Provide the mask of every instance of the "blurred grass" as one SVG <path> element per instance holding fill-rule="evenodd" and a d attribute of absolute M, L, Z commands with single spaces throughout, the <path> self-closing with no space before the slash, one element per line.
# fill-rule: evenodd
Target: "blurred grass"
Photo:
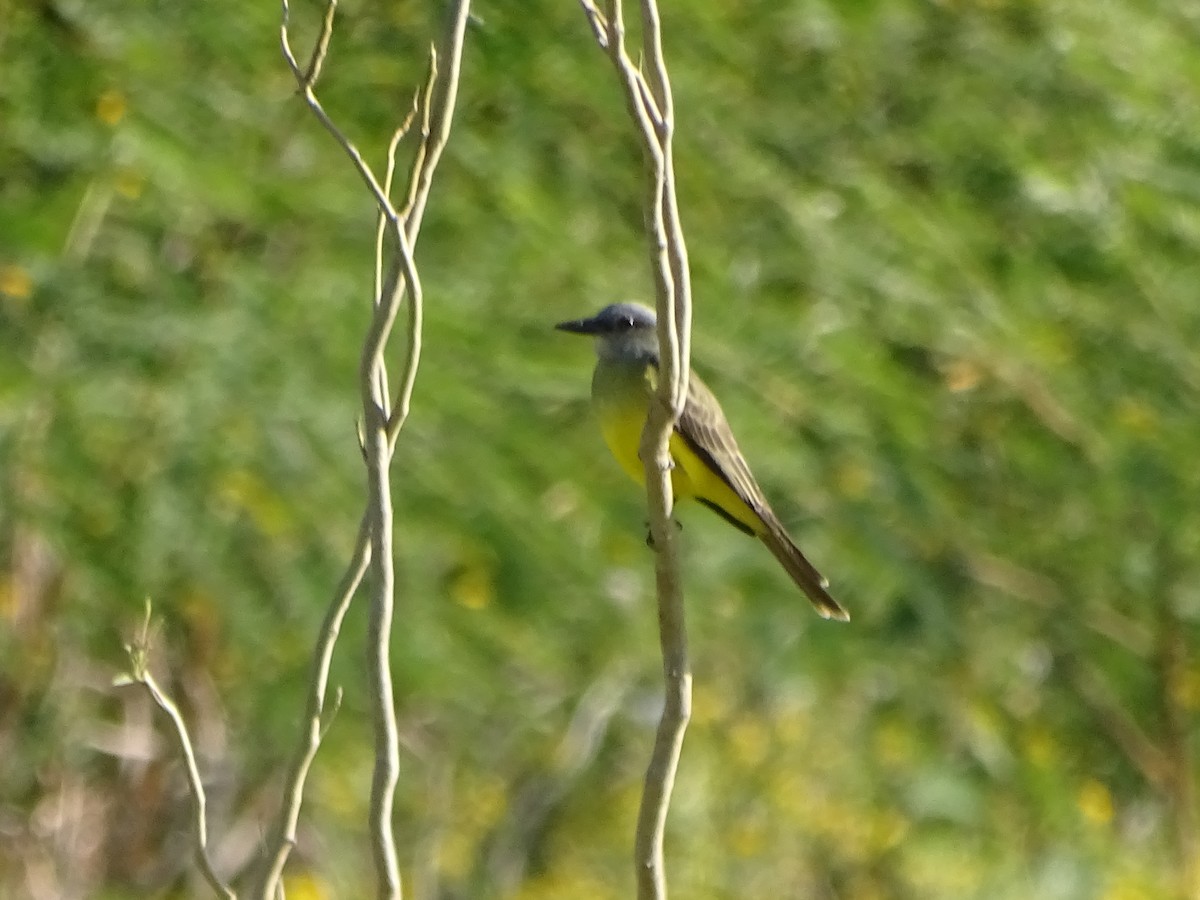
<path fill-rule="evenodd" d="M 720 396 L 762 483 L 855 616 L 848 629 L 816 622 L 764 552 L 703 512 L 683 510 L 697 693 L 668 847 L 673 889 L 682 896 L 1158 898 L 1179 897 L 1197 847 L 1187 819 L 1200 668 L 1196 661 L 1200 387 L 1200 256 L 1197 20 L 1191 7 L 1140 2 L 755 2 L 732 7 L 708 1 L 663 9 L 679 119 L 677 159 L 696 287 L 695 365 Z M 182 8 L 40 3 L 10 5 L 0 48 L 0 618 L 0 894 L 126 897 L 194 892 L 178 770 L 140 697 L 107 688 L 146 594 L 164 618 L 159 661 L 196 725 L 213 791 L 219 856 L 231 870 L 248 861 L 295 727 L 311 636 L 352 541 L 361 503 L 354 373 L 370 288 L 371 206 L 350 169 L 296 100 L 277 50 L 276 8 L 215 2 Z M 416 896 L 610 897 L 628 893 L 627 846 L 655 710 L 658 668 L 641 499 L 606 457 L 586 407 L 589 353 L 548 326 L 618 298 L 648 297 L 637 154 L 616 87 L 572 4 L 484 8 L 470 34 L 459 115 L 418 252 L 428 296 L 426 355 L 396 468 L 402 620 L 394 651 L 407 750 L 399 826 Z M 352 612 L 336 667 L 347 701 L 317 769 L 295 890 L 352 897 L 370 884 L 362 831 L 369 764 L 361 671 L 362 610 Z M 376 159 L 421 73 L 434 10 L 345 6 L 321 96 Z M 573 758 L 560 745 L 572 721 L 593 723 L 597 744 Z M 601 715 L 584 700 L 611 680 L 621 699 Z"/>

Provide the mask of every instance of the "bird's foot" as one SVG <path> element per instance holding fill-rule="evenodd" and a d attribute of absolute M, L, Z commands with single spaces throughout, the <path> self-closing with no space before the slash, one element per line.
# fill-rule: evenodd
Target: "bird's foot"
<path fill-rule="evenodd" d="M 655 549 L 655 544 L 652 531 L 647 523 L 647 528 L 645 542 L 646 546 L 651 549 Z M 683 530 L 683 526 L 681 522 L 677 520 L 672 520 L 677 530 L 681 532 Z"/>
<path fill-rule="evenodd" d="M 673 457 L 669 457 L 667 461 L 665 470 L 669 472 L 674 470 L 676 467 L 676 463 Z M 645 464 L 645 459 L 639 448 L 638 455 L 639 461 Z"/>

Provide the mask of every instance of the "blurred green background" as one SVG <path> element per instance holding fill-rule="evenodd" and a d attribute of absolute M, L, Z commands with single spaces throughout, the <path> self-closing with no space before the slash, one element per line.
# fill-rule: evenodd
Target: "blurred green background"
<path fill-rule="evenodd" d="M 677 897 L 1137 899 L 1199 897 L 1195 745 L 1200 697 L 1200 5 L 1146 0 L 696 0 L 664 4 L 666 47 L 678 105 L 677 165 L 696 295 L 694 363 L 720 397 L 765 490 L 854 617 L 849 627 L 820 621 L 765 551 L 702 509 L 681 509 L 697 699 L 668 830 L 668 874 Z M 0 897 L 203 896 L 189 857 L 183 776 L 164 724 L 137 690 L 109 686 L 148 594 L 161 620 L 154 663 L 192 722 L 210 795 L 214 855 L 225 874 L 251 866 L 298 729 L 310 643 L 354 538 L 362 503 L 355 372 L 371 294 L 372 204 L 347 162 L 299 101 L 278 51 L 277 4 L 15 0 L 3 5 L 0 37 Z M 400 608 L 394 651 L 404 751 L 397 823 L 410 898 L 617 898 L 631 895 L 631 831 L 660 694 L 658 649 L 642 496 L 608 458 L 586 405 L 591 349 L 549 328 L 616 299 L 649 298 L 637 145 L 614 79 L 574 2 L 480 4 L 468 39 L 458 115 L 417 253 L 427 294 L 426 354 L 395 467 Z M 334 673 L 347 698 L 314 771 L 289 897 L 361 897 L 373 884 L 364 830 L 371 752 L 363 670 L 363 608 L 349 616 Z M 437 3 L 345 3 L 321 91 L 326 106 L 375 162 L 409 103 L 441 16 Z M 297 8 L 297 46 L 307 46 L 320 9 Z"/>

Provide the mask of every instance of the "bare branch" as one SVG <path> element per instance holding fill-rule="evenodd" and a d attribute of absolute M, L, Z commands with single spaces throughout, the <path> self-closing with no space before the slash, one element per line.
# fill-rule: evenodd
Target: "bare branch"
<path fill-rule="evenodd" d="M 334 19 L 338 0 L 328 0 L 319 35 L 303 79 L 305 83 L 315 88 L 316 83 L 319 79 L 325 61 L 332 36 Z"/>
<path fill-rule="evenodd" d="M 406 211 L 409 242 L 415 243 L 421 226 L 433 176 L 449 136 L 453 112 L 456 105 L 466 27 L 469 19 L 469 0 L 457 0 L 451 19 L 450 33 L 446 43 L 446 70 L 444 76 L 431 78 L 432 88 L 426 100 L 427 119 L 425 129 L 425 159 L 421 167 L 413 171 L 414 192 L 410 192 L 413 201 Z M 431 70 L 436 62 L 436 55 L 431 53 Z"/>
<path fill-rule="evenodd" d="M 402 301 L 406 279 L 412 291 L 413 304 L 420 302 L 421 287 L 403 225 L 395 221 L 388 227 L 398 243 L 399 253 L 388 274 L 383 298 L 376 306 L 360 358 L 359 376 L 363 419 L 362 442 L 368 475 L 368 499 L 366 515 L 373 566 L 374 580 L 368 620 L 368 671 L 371 688 L 375 742 L 375 758 L 369 815 L 372 849 L 379 881 L 378 895 L 382 898 L 400 897 L 400 876 L 392 823 L 394 794 L 399 772 L 399 743 L 390 666 L 390 640 L 394 610 L 393 513 L 391 495 L 390 465 L 392 456 L 386 389 L 385 349 Z M 411 360 L 417 357 L 411 348 L 420 338 L 414 333 L 409 336 Z"/>
<path fill-rule="evenodd" d="M 159 686 L 148 667 L 149 638 L 152 613 L 151 601 L 147 599 L 145 606 L 145 616 L 139 633 L 127 648 L 130 664 L 130 673 L 125 680 L 142 685 L 153 701 L 171 720 L 177 745 L 186 768 L 193 814 L 193 848 L 197 863 L 205 879 L 216 894 L 229 900 L 236 900 L 236 895 L 215 872 L 208 851 L 206 795 L 186 723 L 176 704 Z"/>
<path fill-rule="evenodd" d="M 470 8 L 469 0 L 459 0 L 452 14 L 449 37 L 446 42 L 446 72 L 440 76 L 436 48 L 431 48 L 429 73 L 422 103 L 422 141 L 410 173 L 408 199 L 404 209 L 405 235 L 398 237 L 404 261 L 405 236 L 409 245 L 416 245 L 434 175 L 449 137 L 461 71 L 462 54 Z M 409 308 L 409 343 L 397 399 L 388 427 L 389 447 L 394 450 L 396 439 L 409 413 L 416 372 L 420 357 L 423 325 L 423 300 L 415 288 Z M 411 279 L 413 272 L 406 272 Z"/>
<path fill-rule="evenodd" d="M 661 128 L 664 120 L 660 113 L 651 89 L 644 76 L 640 70 L 634 69 L 635 83 L 640 95 L 642 105 L 651 124 L 657 129 Z"/>
<path fill-rule="evenodd" d="M 673 101 L 661 41 L 661 22 L 656 4 L 652 2 L 641 2 L 642 22 L 643 56 L 650 66 L 649 85 L 662 121 L 672 123 L 674 118 Z"/>
<path fill-rule="evenodd" d="M 299 90 L 306 103 L 322 125 L 349 156 L 356 170 L 367 186 L 379 207 L 393 223 L 397 220 L 397 214 L 370 167 L 357 148 L 336 125 L 325 111 L 316 96 L 314 82 L 308 79 L 307 71 L 302 71 L 290 46 L 290 0 L 282 0 L 281 35 L 281 45 L 283 54 L 296 79 Z M 324 22 L 332 30 L 332 16 L 337 0 L 331 0 L 323 25 L 323 31 L 313 56 L 314 62 L 308 67 L 319 75 L 320 66 L 316 61 L 318 57 L 323 61 L 325 53 L 319 52 L 321 37 L 328 43 L 324 28 Z"/>
<path fill-rule="evenodd" d="M 334 0 L 330 1 L 309 69 L 302 71 L 290 47 L 288 0 L 282 0 L 281 45 L 303 98 L 315 116 L 348 155 L 376 201 L 379 212 L 376 246 L 374 310 L 360 357 L 359 379 L 362 407 L 359 438 L 368 473 L 368 500 L 348 583 L 356 587 L 369 564 L 374 573 L 369 619 L 369 673 L 373 699 L 375 754 L 369 820 L 380 898 L 400 897 L 400 876 L 392 824 L 394 795 L 399 772 L 399 744 L 390 667 L 390 641 L 394 611 L 393 514 L 391 496 L 390 466 L 398 433 L 407 416 L 420 355 L 423 295 L 412 251 L 419 230 L 434 171 L 449 134 L 470 2 L 458 0 L 448 45 L 450 68 L 446 79 L 437 79 L 437 53 L 431 50 L 430 70 L 419 102 L 389 144 L 386 175 L 382 187 L 362 155 L 325 112 L 315 94 L 313 86 L 326 54 L 332 30 Z M 396 410 L 390 407 L 385 351 L 406 290 L 410 291 L 410 318 L 404 376 Z M 421 107 L 422 137 L 411 167 L 408 200 L 403 215 L 398 214 L 390 199 L 398 145 Z M 287 810 L 298 812 L 304 775 L 323 733 L 320 715 L 310 716 L 308 741 L 297 758 Z M 272 870 L 276 882 L 294 835 L 294 819 L 286 815 Z M 319 655 L 312 696 L 324 697 L 327 661 Z M 388 235 L 392 237 L 391 260 L 383 277 Z M 348 604 L 353 588 L 340 599 Z"/>
<path fill-rule="evenodd" d="M 635 865 L 639 900 L 661 900 L 667 896 L 662 849 L 666 818 L 691 706 L 691 680 L 676 531 L 670 522 L 673 500 L 669 438 L 686 402 L 690 364 L 691 291 L 687 254 L 676 198 L 672 151 L 674 121 L 670 85 L 662 52 L 660 19 L 654 0 L 641 0 L 643 56 L 649 67 L 650 79 L 630 60 L 625 45 L 621 0 L 609 0 L 607 14 L 601 14 L 590 0 L 579 0 L 599 45 L 607 52 L 622 86 L 628 109 L 642 136 L 648 176 L 647 235 L 656 287 L 661 377 L 642 435 L 640 453 L 645 466 L 648 511 L 654 547 L 659 627 L 665 687 L 664 706 L 645 780 L 635 839 Z"/>
<path fill-rule="evenodd" d="M 406 347 L 406 353 L 400 388 L 397 399 L 386 426 L 388 454 L 392 455 L 400 432 L 408 417 L 423 343 L 423 291 L 415 268 L 412 263 L 411 252 L 404 228 L 397 230 L 397 239 L 402 248 L 401 259 L 404 264 L 410 289 L 409 317 L 408 326 L 409 340 Z"/>
<path fill-rule="evenodd" d="M 396 163 L 396 157 L 400 144 L 409 131 L 418 111 L 418 96 L 414 96 L 413 106 L 403 122 L 394 132 L 387 149 L 384 191 L 386 196 L 391 199 Z M 376 262 L 375 269 L 374 295 L 376 305 L 382 302 L 384 282 L 383 264 L 385 257 L 385 237 L 387 232 L 388 218 L 381 209 L 377 217 L 375 257 Z"/>
<path fill-rule="evenodd" d="M 385 238 L 388 232 L 390 221 L 385 211 L 380 209 L 377 216 L 374 277 L 374 302 L 377 308 L 384 300 L 384 262 L 386 255 Z M 396 161 L 396 156 L 400 144 L 410 129 L 418 110 L 418 95 L 414 95 L 413 106 L 406 118 L 393 134 L 387 150 L 384 190 L 386 196 L 391 200 Z M 386 367 L 381 365 L 378 372 L 380 390 L 385 408 L 390 408 L 389 389 Z M 362 439 L 360 432 L 360 446 L 363 446 Z"/>
<path fill-rule="evenodd" d="M 459 0 L 448 43 L 451 66 L 445 79 L 437 79 L 436 53 L 432 53 L 422 120 L 422 144 L 411 171 L 410 183 L 417 186 L 402 223 L 385 198 L 386 210 L 396 244 L 396 255 L 364 344 L 360 367 L 369 498 L 368 504 L 375 579 L 369 617 L 369 674 L 374 698 L 376 762 L 372 780 L 370 823 L 380 898 L 400 896 L 399 870 L 392 825 L 394 794 L 399 772 L 399 744 L 390 667 L 390 640 L 394 610 L 393 518 L 389 469 L 396 437 L 407 415 L 420 356 L 423 295 L 411 248 L 419 229 L 434 172 L 448 138 L 470 2 Z M 405 372 L 396 413 L 390 412 L 382 387 L 385 348 L 407 285 L 410 292 L 410 327 Z"/>
<path fill-rule="evenodd" d="M 659 166 L 662 153 L 658 133 L 661 123 L 661 116 L 641 73 L 628 56 L 624 41 L 625 30 L 620 3 L 610 0 L 606 35 L 599 41 L 616 69 L 625 94 L 628 111 L 638 125 L 643 139 L 643 149 L 653 160 L 655 167 Z M 589 12 L 589 3 L 580 0 L 586 13 L 595 30 L 595 22 Z"/>
<path fill-rule="evenodd" d="M 580 4 L 591 27 L 596 41 L 602 49 L 608 49 L 608 22 L 606 18 L 592 0 L 580 0 Z"/>
<path fill-rule="evenodd" d="M 296 833 L 308 773 L 334 714 L 326 715 L 325 708 L 330 668 L 341 625 L 367 569 L 372 554 L 365 516 L 361 523 L 351 560 L 338 586 L 319 633 L 313 657 L 305 719 L 307 728 L 296 751 L 284 783 L 284 795 L 274 834 L 265 852 L 266 868 L 254 895 L 261 900 L 270 900 L 278 890 L 286 862 L 296 842 Z M 340 704 L 335 698 L 334 713 Z"/>
<path fill-rule="evenodd" d="M 420 115 L 421 121 L 420 140 L 411 167 L 406 203 L 402 212 L 404 219 L 409 221 L 416 206 L 432 137 L 432 128 L 431 123 L 434 86 L 438 76 L 438 59 L 435 47 L 430 47 L 429 66 L 423 89 L 415 99 L 416 110 Z"/>
<path fill-rule="evenodd" d="M 368 622 L 368 672 L 371 688 L 375 744 L 375 759 L 369 814 L 372 850 L 379 882 L 378 897 L 394 898 L 400 895 L 400 877 L 392 823 L 394 794 L 399 772 L 399 743 L 390 666 L 390 640 L 394 609 L 393 518 L 390 475 L 390 455 L 386 431 L 386 414 L 381 404 L 376 358 L 380 355 L 395 313 L 394 304 L 393 308 L 381 307 L 379 312 L 389 321 L 387 326 L 376 329 L 381 344 L 373 349 L 368 339 L 360 372 L 365 426 L 368 479 L 368 513 L 374 579 Z"/>

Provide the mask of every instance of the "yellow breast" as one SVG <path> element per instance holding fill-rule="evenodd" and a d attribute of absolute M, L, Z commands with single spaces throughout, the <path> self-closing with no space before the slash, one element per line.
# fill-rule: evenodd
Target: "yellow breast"
<path fill-rule="evenodd" d="M 653 367 L 632 361 L 628 363 L 609 363 L 598 366 L 593 377 L 593 397 L 605 442 L 622 469 L 638 484 L 644 484 L 644 468 L 639 451 L 649 401 L 655 379 Z M 762 530 L 762 521 L 706 462 L 691 450 L 678 433 L 671 436 L 670 447 L 673 462 L 672 479 L 673 492 L 676 500 L 694 496 L 718 507 L 756 533 Z"/>

